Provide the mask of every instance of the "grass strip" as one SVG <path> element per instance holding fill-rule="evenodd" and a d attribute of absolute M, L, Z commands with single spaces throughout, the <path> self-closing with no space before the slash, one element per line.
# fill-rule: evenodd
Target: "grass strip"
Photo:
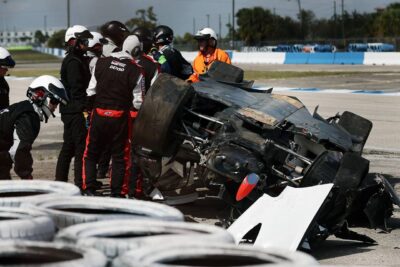
<path fill-rule="evenodd" d="M 335 76 L 345 76 L 363 73 L 361 72 L 318 72 L 312 71 L 308 72 L 286 71 L 245 71 L 245 79 L 249 80 L 272 79 L 302 78 L 303 77 L 312 77 Z M 38 68 L 26 69 L 20 69 L 16 68 L 14 69 L 9 69 L 8 73 L 12 76 L 21 77 L 36 77 L 42 75 L 52 75 L 56 77 L 60 77 L 59 69 L 42 69 Z"/>
<path fill-rule="evenodd" d="M 63 60 L 55 56 L 38 52 L 33 50 L 13 50 L 15 51 L 10 51 L 11 54 L 13 59 L 15 60 L 17 65 L 20 63 L 43 63 L 60 62 Z"/>
<path fill-rule="evenodd" d="M 355 74 L 359 74 L 360 72 L 337 72 L 315 71 L 307 71 L 303 72 L 293 71 L 245 71 L 245 79 L 249 80 L 272 79 L 278 79 L 295 78 L 310 77 L 333 76 L 346 76 Z"/>
<path fill-rule="evenodd" d="M 43 75 L 50 75 L 60 78 L 60 69 L 9 69 L 8 75 L 9 74 L 11 75 L 9 76 L 24 77 L 37 77 Z"/>

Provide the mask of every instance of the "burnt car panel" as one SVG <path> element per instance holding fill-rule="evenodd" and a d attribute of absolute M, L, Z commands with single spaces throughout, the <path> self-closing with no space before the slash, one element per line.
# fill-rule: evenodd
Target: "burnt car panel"
<path fill-rule="evenodd" d="M 243 87 L 247 82 L 237 82 L 234 76 L 230 82 L 225 75 L 222 84 L 215 75 L 191 86 L 162 73 L 148 93 L 153 97 L 146 98 L 134 126 L 142 131 L 134 133 L 136 145 L 146 147 L 153 151 L 147 154 L 137 153 L 144 174 L 156 173 L 146 169 L 152 167 L 155 158 L 168 157 L 167 162 L 179 161 L 182 166 L 189 166 L 189 171 L 176 173 L 176 179 L 195 180 L 207 188 L 216 187 L 220 189 L 215 196 L 225 201 L 232 210 L 231 214 L 241 214 L 259 198 L 265 194 L 277 197 L 287 186 L 302 187 L 328 183 L 334 183 L 332 191 L 321 210 L 317 222 L 325 228 L 327 233 L 345 236 L 348 232 L 344 225 L 356 202 L 357 189 L 364 179 L 369 167 L 369 162 L 361 157 L 363 147 L 369 135 L 372 125 L 371 121 L 346 111 L 343 119 L 339 114 L 325 120 L 315 112 L 313 116 L 297 98 L 269 93 L 252 93 Z M 150 116 L 144 113 L 152 112 L 165 104 L 162 97 L 156 97 L 152 94 L 163 94 L 164 83 L 168 84 L 168 95 L 184 95 L 169 114 L 161 114 Z M 237 201 L 235 197 L 241 183 L 250 173 L 261 177 L 248 196 Z M 147 131 L 146 124 L 159 125 L 164 134 L 158 141 L 148 142 L 152 132 Z M 168 179 L 161 174 L 156 177 L 147 177 L 153 185 L 160 184 L 159 179 Z M 181 156 L 182 149 L 198 156 L 194 157 Z M 223 73 L 224 63 L 214 63 L 213 68 L 221 67 L 218 73 Z M 231 215 L 226 221 L 227 226 L 235 220 L 235 216 Z M 346 179 L 358 182 L 348 187 Z M 163 121 L 166 116 L 172 116 L 174 120 L 167 118 Z M 318 235 L 318 226 L 313 233 Z M 369 195 L 364 198 L 368 202 Z M 174 91 L 174 86 L 180 88 Z M 373 190 L 382 190 L 377 187 Z"/>
<path fill-rule="evenodd" d="M 352 136 L 345 130 L 339 127 L 334 123 L 330 124 L 326 121 L 322 121 L 313 117 L 306 108 L 302 108 L 285 119 L 293 125 L 290 130 L 296 133 L 304 136 L 318 143 L 328 143 L 334 144 L 343 151 L 347 151 L 351 150 L 353 145 Z"/>
<path fill-rule="evenodd" d="M 212 81 L 207 81 L 194 84 L 195 92 L 202 97 L 217 101 L 227 106 L 236 108 L 235 112 L 241 117 L 251 123 L 259 123 L 259 127 L 270 129 L 279 125 L 286 121 L 291 123 L 292 125 L 288 130 L 296 134 L 303 135 L 318 143 L 323 142 L 329 142 L 335 145 L 344 151 L 348 151 L 352 148 L 353 144 L 351 135 L 345 130 L 340 128 L 335 124 L 329 124 L 328 122 L 319 120 L 313 117 L 300 101 L 296 98 L 287 96 L 262 93 L 250 93 L 237 87 Z"/>

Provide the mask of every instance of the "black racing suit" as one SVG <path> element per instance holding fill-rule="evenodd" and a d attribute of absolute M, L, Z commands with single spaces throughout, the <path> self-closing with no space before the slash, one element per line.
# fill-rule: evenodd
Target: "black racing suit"
<path fill-rule="evenodd" d="M 95 189 L 96 171 L 96 167 L 102 152 L 108 143 L 111 148 L 112 162 L 111 185 L 111 196 L 118 196 L 125 195 L 128 190 L 128 183 L 130 176 L 130 146 L 131 122 L 130 111 L 134 108 L 138 109 L 142 102 L 144 91 L 144 80 L 141 67 L 136 64 L 128 54 L 121 52 L 117 52 L 108 57 L 99 59 L 95 67 L 95 72 L 91 79 L 88 94 L 94 98 L 93 108 L 90 126 L 83 161 L 84 168 L 83 179 L 83 189 L 93 193 Z M 90 90 L 96 91 L 90 94 Z"/>
<path fill-rule="evenodd" d="M 98 169 L 97 178 L 103 178 L 107 177 L 109 169 L 111 157 L 110 147 L 106 147 L 101 156 L 98 163 Z M 90 59 L 89 63 L 89 67 L 92 77 L 94 74 L 94 69 L 99 57 L 95 56 Z M 90 116 L 87 121 L 90 122 Z M 119 48 L 115 47 L 114 50 L 118 49 Z M 90 83 L 89 86 L 90 88 Z"/>
<path fill-rule="evenodd" d="M 165 72 L 184 80 L 188 79 L 193 73 L 193 69 L 191 64 L 185 60 L 179 50 L 178 50 L 174 48 L 169 45 L 164 45 L 159 51 L 160 55 L 154 55 L 154 58 L 162 64 L 160 61 L 159 57 L 165 57 L 168 67 L 164 70 L 163 71 L 163 66 L 161 66 L 161 72 Z"/>
<path fill-rule="evenodd" d="M 3 76 L 0 76 L 0 110 L 7 108 L 9 105 L 9 86 L 7 82 Z"/>
<path fill-rule="evenodd" d="M 137 61 L 138 64 L 142 67 L 143 67 L 145 75 L 145 89 L 146 93 L 157 77 L 160 72 L 160 64 L 155 61 L 154 59 L 149 56 L 145 54 L 142 54 Z"/>
<path fill-rule="evenodd" d="M 85 117 L 83 113 L 86 107 L 86 92 L 90 79 L 90 73 L 87 61 L 83 55 L 76 51 L 70 51 L 64 59 L 62 63 L 61 72 L 61 80 L 66 90 L 70 100 L 67 105 L 60 104 L 61 119 L 64 124 L 63 143 L 57 163 L 55 176 L 57 181 L 68 181 L 68 177 L 71 160 L 74 158 L 74 182 L 78 187 L 82 187 L 82 160 L 85 147 L 85 141 L 87 133 Z"/>
<path fill-rule="evenodd" d="M 160 72 L 160 64 L 155 61 L 154 59 L 143 53 L 136 62 L 144 69 L 145 79 L 145 92 L 147 92 L 158 76 Z M 135 151 L 135 147 L 132 146 L 131 151 L 132 151 L 131 156 L 132 163 L 131 173 L 131 177 L 129 181 L 129 196 L 141 197 L 143 190 L 142 186 L 143 182 L 143 178 L 142 174 L 137 165 L 136 160 L 134 156 Z M 131 112 L 132 123 L 134 123 L 134 119 L 137 117 L 137 112 Z M 132 141 L 134 137 L 134 133 L 132 134 Z"/>
<path fill-rule="evenodd" d="M 110 147 L 106 147 L 103 152 L 99 160 L 98 165 L 98 175 L 97 173 L 98 178 L 102 178 L 107 177 L 109 169 L 111 157 L 111 154 Z M 107 44 L 103 45 L 103 50 L 102 50 L 104 58 L 105 57 L 107 57 L 111 55 L 111 53 L 117 52 L 121 51 L 120 47 L 114 44 L 114 43 L 110 38 L 106 38 L 108 42 Z"/>
<path fill-rule="evenodd" d="M 14 172 L 23 179 L 32 179 L 32 170 L 33 160 L 30 152 L 32 148 L 32 145 L 39 133 L 40 129 L 40 120 L 39 116 L 35 111 L 31 103 L 27 100 L 12 105 L 5 109 L 0 110 L 0 180 L 11 179 L 10 172 L 14 161 Z M 13 147 L 13 151 L 9 151 Z"/>

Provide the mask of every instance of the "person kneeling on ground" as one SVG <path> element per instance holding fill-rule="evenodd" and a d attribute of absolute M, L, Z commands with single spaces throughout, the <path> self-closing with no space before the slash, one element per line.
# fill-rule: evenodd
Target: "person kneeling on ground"
<path fill-rule="evenodd" d="M 213 29 L 209 28 L 205 28 L 195 33 L 197 34 L 193 37 L 198 41 L 199 53 L 195 59 L 193 65 L 194 73 L 186 80 L 189 82 L 199 82 L 199 75 L 207 73 L 209 69 L 213 62 L 219 61 L 231 64 L 231 61 L 228 55 L 224 50 L 217 48 L 217 35 Z"/>
<path fill-rule="evenodd" d="M 27 91 L 28 100 L 23 101 L 13 104 L 6 109 L 0 110 L 0 180 L 11 179 L 10 173 L 13 163 L 16 174 L 22 179 L 32 179 L 33 166 L 33 159 L 31 153 L 32 145 L 39 134 L 41 121 L 47 122 L 49 117 L 54 115 L 53 113 L 59 103 L 67 104 L 68 100 L 67 94 L 61 82 L 56 77 L 45 75 L 37 78 L 31 83 Z"/>

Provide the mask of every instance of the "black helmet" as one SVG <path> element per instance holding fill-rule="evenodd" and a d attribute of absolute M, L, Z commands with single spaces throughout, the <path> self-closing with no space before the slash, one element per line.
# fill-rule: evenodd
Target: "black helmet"
<path fill-rule="evenodd" d="M 103 36 L 112 40 L 118 47 L 122 46 L 123 42 L 128 35 L 129 35 L 129 31 L 125 24 L 121 22 L 117 21 L 110 21 L 101 26 L 100 31 Z"/>
<path fill-rule="evenodd" d="M 152 47 L 153 39 L 152 33 L 148 28 L 144 27 L 138 27 L 132 31 L 132 34 L 137 36 L 142 44 L 143 48 L 143 52 L 147 54 L 149 53 Z"/>
<path fill-rule="evenodd" d="M 165 25 L 161 25 L 156 27 L 153 33 L 154 41 L 155 44 L 169 44 L 172 42 L 173 38 L 173 30 L 169 27 Z"/>

